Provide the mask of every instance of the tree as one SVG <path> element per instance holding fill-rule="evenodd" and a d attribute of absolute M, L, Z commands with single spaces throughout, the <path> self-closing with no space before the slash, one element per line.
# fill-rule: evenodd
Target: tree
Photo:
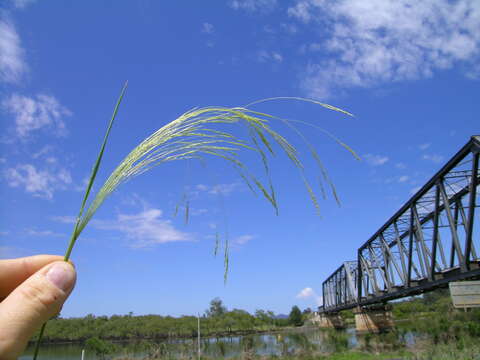
<path fill-rule="evenodd" d="M 309 307 L 305 309 L 304 308 L 303 313 L 304 315 L 309 314 L 313 313 L 312 312 L 312 309 Z"/>
<path fill-rule="evenodd" d="M 297 305 L 293 306 L 289 315 L 289 322 L 290 324 L 295 326 L 299 326 L 303 325 L 302 315 L 301 311 Z"/>
<path fill-rule="evenodd" d="M 209 309 L 205 312 L 208 317 L 216 317 L 224 315 L 227 311 L 227 309 L 223 304 L 221 299 L 217 297 L 212 300 L 211 300 Z"/>
<path fill-rule="evenodd" d="M 92 337 L 92 338 L 87 339 L 85 343 L 85 347 L 89 350 L 93 351 L 94 353 L 102 359 L 104 359 L 106 355 L 113 353 L 116 349 L 115 345 L 107 341 L 102 340 L 96 337 Z"/>

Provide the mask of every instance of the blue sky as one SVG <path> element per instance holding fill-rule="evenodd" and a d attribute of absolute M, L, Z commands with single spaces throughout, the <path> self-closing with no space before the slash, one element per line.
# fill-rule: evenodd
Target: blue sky
<path fill-rule="evenodd" d="M 186 1 L 85 1 L 81 2 L 14 0 L 4 2 L 0 12 L 0 191 L 2 195 L 0 225 L 0 254 L 2 258 L 47 253 L 63 254 L 91 167 L 104 130 L 123 82 L 128 79 L 130 84 L 111 137 L 98 180 L 99 185 L 128 152 L 149 134 L 193 107 L 212 105 L 239 106 L 264 97 L 301 96 L 331 103 L 355 114 L 354 119 L 308 103 L 280 101 L 255 105 L 255 109 L 288 118 L 308 121 L 338 136 L 362 157 L 359 162 L 321 132 L 305 126 L 300 129 L 317 148 L 342 200 L 339 208 L 331 195 L 320 201 L 321 219 L 316 214 L 300 178 L 285 158 L 275 157 L 270 165 L 280 207 L 279 217 L 265 200 L 252 195 L 235 172 L 219 160 L 211 159 L 205 168 L 195 163 L 180 162 L 163 165 L 123 185 L 109 198 L 79 239 L 72 256 L 78 270 L 78 285 L 63 310 L 63 316 L 82 316 L 88 314 L 193 314 L 204 311 L 212 298 L 219 296 L 229 308 L 267 309 L 286 314 L 295 303 L 304 308 L 321 302 L 321 282 L 344 261 L 355 258 L 356 249 L 366 240 L 477 131 L 480 85 L 480 3 L 476 1 L 414 1 L 308 0 L 288 1 L 266 0 Z M 228 283 L 223 285 L 223 256 L 213 257 L 215 231 L 230 235 L 230 267 Z M 182 216 L 173 217 L 175 205 L 186 190 L 191 198 L 191 219 L 186 225 Z M 320 176 L 309 159 L 304 163 L 311 178 Z M 294 135 L 280 126 L 279 131 L 301 147 Z"/>

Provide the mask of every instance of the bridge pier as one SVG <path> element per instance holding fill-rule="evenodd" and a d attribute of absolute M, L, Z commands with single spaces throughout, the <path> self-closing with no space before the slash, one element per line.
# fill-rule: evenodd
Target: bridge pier
<path fill-rule="evenodd" d="M 358 307 L 354 309 L 356 329 L 357 332 L 361 332 L 376 333 L 386 331 L 390 329 L 394 326 L 393 316 L 391 310 L 391 306 L 387 305 L 378 306 L 366 308 Z"/>
<path fill-rule="evenodd" d="M 312 321 L 316 324 L 321 328 L 325 328 L 344 329 L 345 325 L 343 320 L 339 313 L 316 313 Z"/>

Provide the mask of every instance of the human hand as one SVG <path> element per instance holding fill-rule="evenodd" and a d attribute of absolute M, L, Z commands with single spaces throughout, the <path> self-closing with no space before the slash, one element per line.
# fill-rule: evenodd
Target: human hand
<path fill-rule="evenodd" d="M 17 359 L 23 352 L 29 340 L 37 329 L 50 318 L 59 313 L 64 303 L 73 289 L 76 279 L 76 273 L 74 267 L 70 263 L 63 261 L 61 256 L 47 255 L 38 255 L 29 257 L 5 260 L 0 260 L 0 360 L 6 360 Z"/>

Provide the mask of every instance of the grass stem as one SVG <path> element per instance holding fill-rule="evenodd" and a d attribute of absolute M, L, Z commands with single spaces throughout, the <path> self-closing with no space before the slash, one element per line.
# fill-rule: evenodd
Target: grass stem
<path fill-rule="evenodd" d="M 78 229 L 84 210 L 99 168 L 110 132 L 121 102 L 128 86 L 128 80 L 124 85 L 116 104 L 102 143 L 99 154 L 93 167 L 88 183 L 75 224 L 69 244 L 64 257 L 64 261 L 68 261 L 76 241 L 80 233 Z M 36 360 L 38 355 L 40 345 L 47 322 L 42 325 L 36 344 L 33 360 Z"/>

